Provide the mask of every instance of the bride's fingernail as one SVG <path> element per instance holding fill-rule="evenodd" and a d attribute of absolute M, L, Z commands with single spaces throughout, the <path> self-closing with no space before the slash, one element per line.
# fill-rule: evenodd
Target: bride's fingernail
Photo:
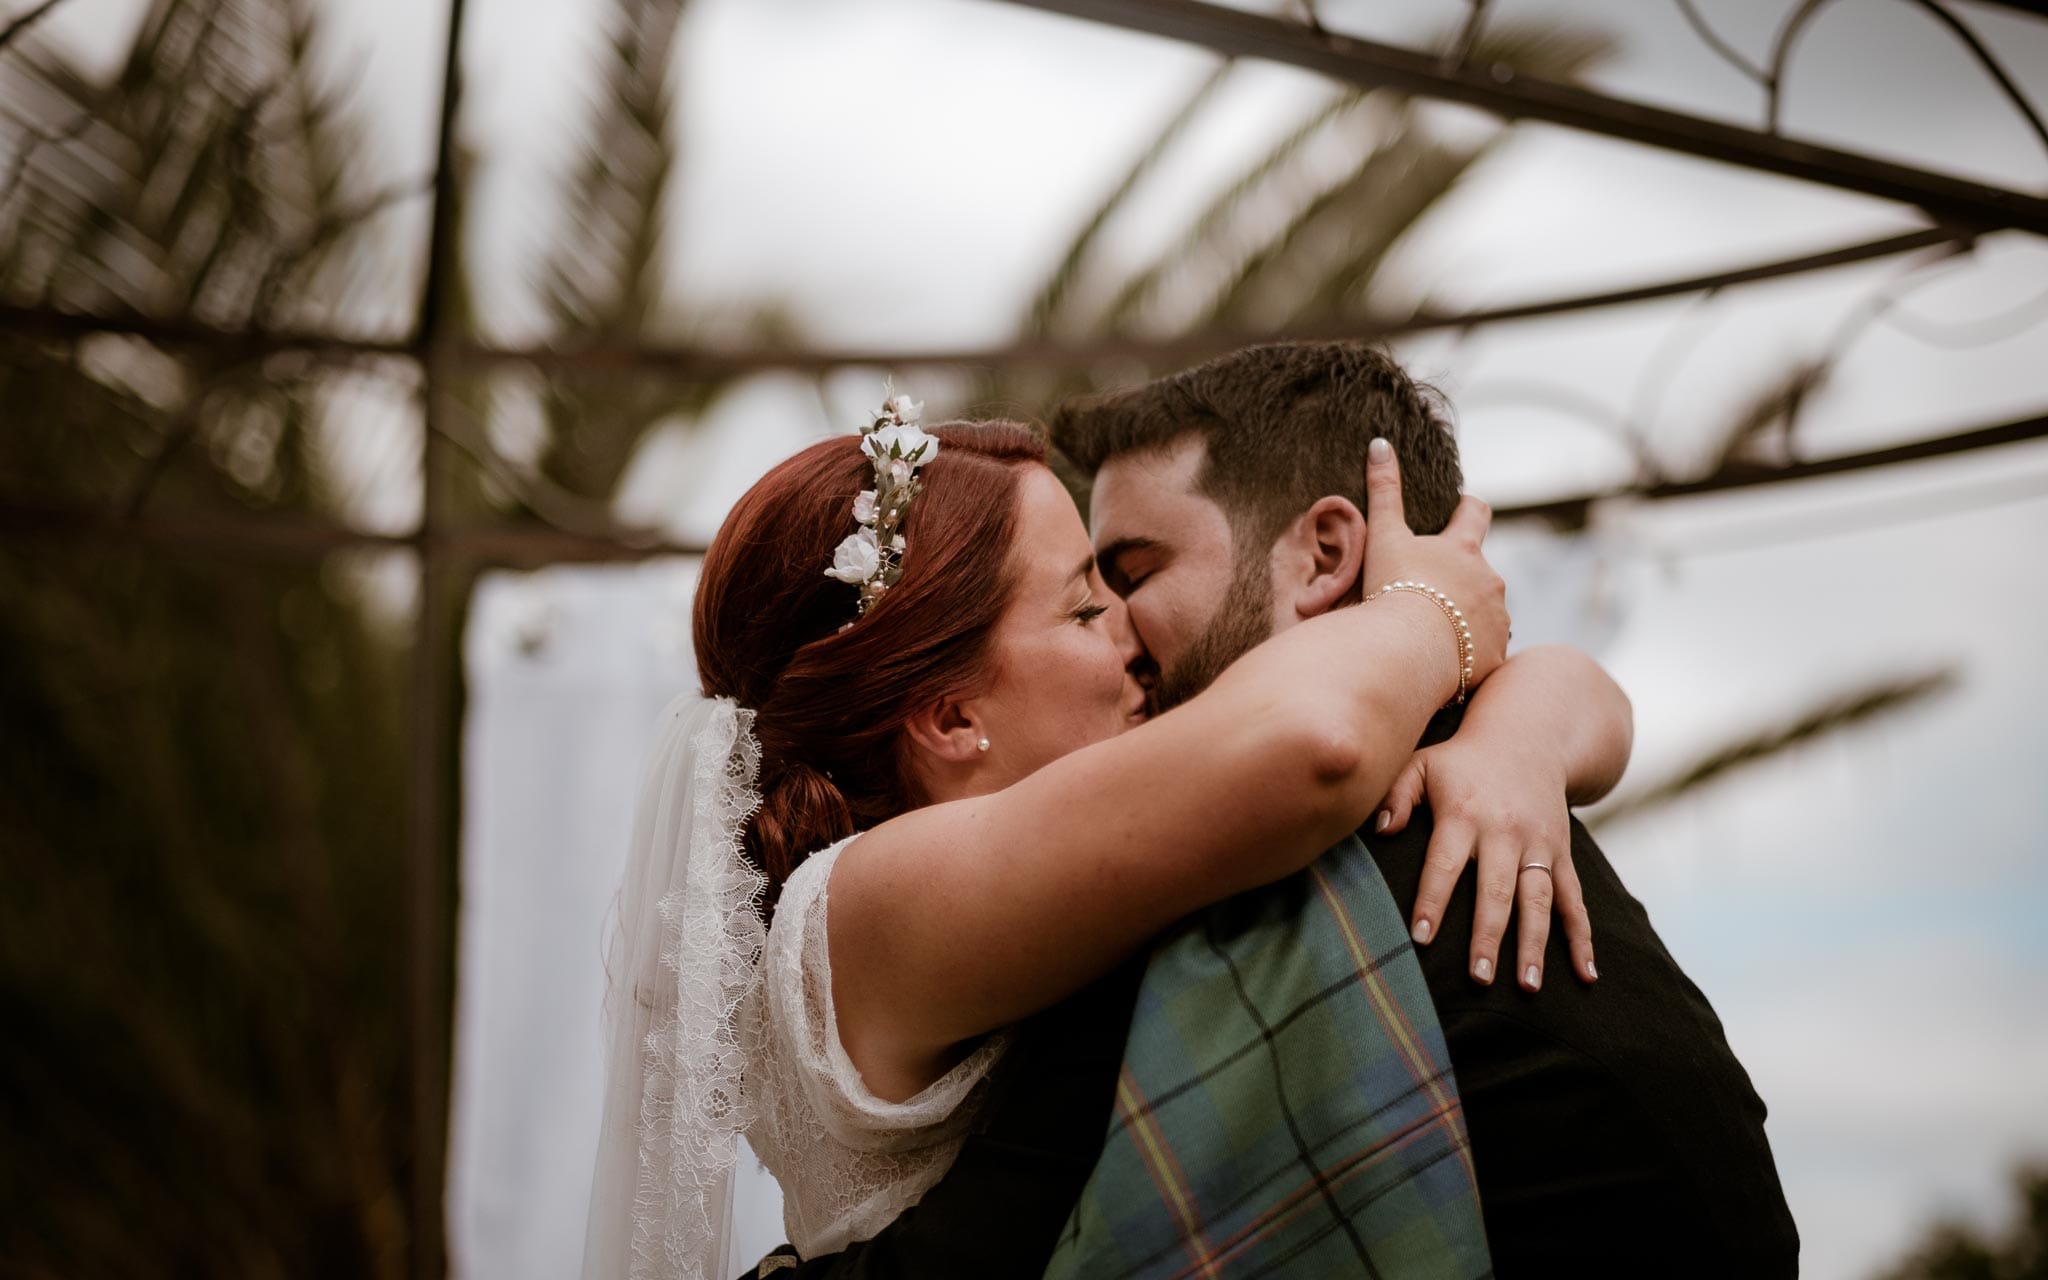
<path fill-rule="evenodd" d="M 1588 960 L 1585 965 L 1585 970 L 1589 979 L 1598 980 L 1598 975 L 1593 961 Z"/>
<path fill-rule="evenodd" d="M 1374 437 L 1369 445 L 1368 456 L 1372 462 L 1385 462 L 1391 457 L 1391 447 L 1388 441 L 1383 437 Z"/>
<path fill-rule="evenodd" d="M 1492 974 L 1492 962 L 1484 957 L 1475 962 L 1473 969 L 1474 977 L 1482 983 L 1490 981 Z"/>
<path fill-rule="evenodd" d="M 1413 927 L 1411 936 L 1416 944 L 1426 944 L 1431 936 L 1433 930 L 1429 918 L 1423 918 L 1416 921 Z"/>
<path fill-rule="evenodd" d="M 1526 985 L 1533 990 L 1540 986 L 1540 976 L 1538 968 L 1532 964 L 1526 968 L 1524 977 Z"/>
<path fill-rule="evenodd" d="M 1375 822 L 1375 830 L 1380 833 L 1384 833 L 1392 820 L 1390 812 L 1383 810 L 1378 815 Z"/>

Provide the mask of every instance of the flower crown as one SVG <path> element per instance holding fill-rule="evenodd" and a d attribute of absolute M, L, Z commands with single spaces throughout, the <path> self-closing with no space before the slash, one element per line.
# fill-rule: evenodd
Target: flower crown
<path fill-rule="evenodd" d="M 885 384 L 886 400 L 869 425 L 862 428 L 862 450 L 872 461 L 876 486 L 857 495 L 851 512 L 860 528 L 836 546 L 833 565 L 824 574 L 859 588 L 858 620 L 901 578 L 901 562 L 907 543 L 898 529 L 911 501 L 922 491 L 915 471 L 936 458 L 940 443 L 916 425 L 923 406 Z"/>

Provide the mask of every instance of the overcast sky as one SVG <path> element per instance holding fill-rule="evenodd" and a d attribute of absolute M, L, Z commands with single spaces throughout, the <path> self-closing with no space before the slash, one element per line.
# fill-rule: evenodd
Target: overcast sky
<path fill-rule="evenodd" d="M 1771 1132 L 1815 1280 L 1866 1275 L 1938 1211 L 1991 1215 L 2012 1160 L 2048 1154 L 2047 975 L 2048 684 L 2040 635 L 2048 616 L 2048 446 L 2035 443 L 1964 459 L 1735 497 L 1605 513 L 1579 548 L 1506 546 L 1519 624 L 1593 644 L 1636 701 L 1638 787 L 1715 743 L 1874 676 L 1953 668 L 1962 683 L 1938 701 L 1707 790 L 1686 805 L 1611 829 L 1603 840 L 1681 960 L 1711 996 L 1772 1111 Z M 1029 293 L 1133 151 L 1212 61 L 1199 52 L 984 0 L 697 0 L 678 81 L 683 166 L 672 207 L 672 271 L 687 310 L 777 299 L 820 341 L 966 347 L 1010 336 Z M 1450 305 L 1511 302 L 1731 266 L 1921 225 L 1896 205 L 1534 126 L 1486 162 L 1395 258 L 1392 279 Z M 1649 426 L 1662 455 L 1682 465 L 1732 406 L 1789 359 L 1816 351 L 1842 315 L 1899 267 L 1895 261 L 1732 293 L 1702 307 L 1680 300 L 1403 344 L 1402 353 L 1456 402 L 1471 489 L 1499 503 L 1620 480 L 1627 459 L 1600 429 L 1526 403 L 1517 387 L 1558 384 Z M 1823 11 L 1802 42 L 1786 97 L 1786 127 L 1802 136 L 2025 190 L 2048 191 L 2048 153 L 1937 25 L 1903 0 L 1846 0 Z M 475 264 L 503 336 L 531 336 L 523 263 L 562 228 L 546 192 L 573 151 L 603 7 L 585 0 L 474 0 L 465 51 L 471 94 L 462 127 L 484 170 Z M 1879 324 L 1860 341 L 1801 429 L 1812 454 L 1869 447 L 2048 410 L 2048 326 L 1953 351 Z M 624 507 L 704 538 L 766 463 L 826 430 L 850 427 L 879 371 L 832 379 L 828 422 L 809 383 L 766 377 L 730 398 L 708 434 L 656 440 L 631 479 Z M 375 164 L 393 179 L 428 167 L 442 16 L 417 0 L 329 3 L 333 64 L 359 80 L 376 124 Z M 1744 123 L 1759 118 L 1760 96 L 1688 34 L 1672 5 L 1641 0 L 1499 1 L 1497 15 L 1551 14 L 1614 32 L 1622 53 L 1595 78 L 1607 90 Z M 1251 67 L 1159 190 L 1111 233 L 1117 251 L 1141 254 L 1322 86 L 1301 72 Z M 1914 315 L 1957 324 L 2019 307 L 2048 288 L 2048 244 L 2008 232 L 1910 299 Z M 2048 24 L 1984 5 L 1956 4 L 2040 105 L 2048 105 Z M 1323 3 L 1332 26 L 1405 41 L 1457 20 L 1462 4 Z M 1700 0 L 1728 38 L 1760 58 L 1788 1 Z M 133 0 L 75 0 L 57 19 L 76 39 L 105 41 Z M 399 486 L 382 509 L 401 522 L 411 500 Z"/>

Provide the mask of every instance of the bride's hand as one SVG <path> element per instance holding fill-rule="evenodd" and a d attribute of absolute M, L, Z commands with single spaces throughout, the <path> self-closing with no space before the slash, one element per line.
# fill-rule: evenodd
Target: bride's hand
<path fill-rule="evenodd" d="M 1395 581 L 1418 581 L 1451 599 L 1470 631 L 1470 673 L 1466 689 L 1476 688 L 1504 659 L 1509 624 L 1503 580 L 1485 560 L 1481 548 L 1492 518 L 1490 508 L 1477 498 L 1465 494 L 1440 535 L 1416 535 L 1407 525 L 1402 501 L 1399 465 L 1386 441 L 1376 438 L 1369 447 L 1367 471 L 1367 542 L 1360 582 L 1367 596 Z"/>
<path fill-rule="evenodd" d="M 1481 983 L 1491 983 L 1511 911 L 1519 914 L 1519 938 L 1513 968 L 1516 979 L 1527 991 L 1540 988 L 1553 906 L 1562 918 L 1573 970 L 1583 983 L 1595 980 L 1592 931 L 1579 880 L 1572 864 L 1566 769 L 1546 744 L 1462 733 L 1417 753 L 1390 789 L 1375 829 L 1388 835 L 1404 829 L 1415 806 L 1426 798 L 1435 817 L 1413 913 L 1415 941 L 1427 944 L 1468 861 L 1477 861 L 1477 890 L 1468 969 Z M 1521 870 L 1533 863 L 1549 868 L 1549 874 Z"/>

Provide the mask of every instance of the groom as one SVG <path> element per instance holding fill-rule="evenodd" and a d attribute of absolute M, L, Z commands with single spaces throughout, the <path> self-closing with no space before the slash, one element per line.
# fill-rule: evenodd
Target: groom
<path fill-rule="evenodd" d="M 1018 1029 L 987 1108 L 988 1123 L 937 1187 L 874 1241 L 801 1265 L 795 1276 L 1036 1275 L 1050 1254 L 1054 1274 L 1235 1274 L 1322 1274 L 1353 1249 L 1343 1273 L 1472 1275 L 1496 1274 L 1795 1275 L 1797 1243 L 1763 1131 L 1763 1110 L 1702 994 L 1685 978 L 1590 836 L 1573 821 L 1572 856 L 1597 933 L 1604 971 L 1597 985 L 1555 982 L 1538 994 L 1469 976 L 1476 878 L 1467 870 L 1427 947 L 1407 946 L 1400 921 L 1418 891 L 1432 817 L 1422 809 L 1399 834 L 1340 846 L 1310 870 L 1352 877 L 1321 896 L 1292 880 L 1209 910 L 1152 952 Z M 1163 707 L 1195 694 L 1247 648 L 1305 614 L 1275 605 L 1274 550 L 1322 495 L 1349 499 L 1312 542 L 1333 573 L 1360 558 L 1365 442 L 1382 435 L 1397 447 L 1410 523 L 1426 533 L 1448 518 L 1461 483 L 1454 442 L 1432 400 L 1387 355 L 1356 343 L 1253 347 L 1146 386 L 1066 408 L 1054 424 L 1054 442 L 1092 483 L 1091 530 L 1106 579 L 1123 595 L 1157 670 Z M 1328 1012 L 1337 1034 L 1319 1041 L 1291 1014 L 1245 1039 L 1228 1022 L 1290 979 L 1289 959 L 1323 965 L 1364 939 L 1352 968 L 1379 985 L 1370 1009 Z M 1386 1085 L 1374 1065 L 1427 1063 L 1446 1051 L 1454 1076 L 1384 1092 L 1347 1119 L 1303 1083 L 1332 1074 L 1367 1091 Z M 1239 1146 L 1290 1137 L 1289 1180 L 1231 1182 Z M 1370 1197 L 1345 1183 L 1333 1156 L 1400 1150 L 1419 1143 L 1430 1155 L 1379 1160 Z M 1287 1236 L 1320 1213 L 1352 1238 Z M 1545 967 L 1560 974 L 1570 966 L 1561 934 L 1551 933 Z M 1445 713 L 1427 741 L 1448 738 L 1459 717 Z M 1231 1095 L 1231 1079 L 1250 1072 L 1260 1084 Z M 1177 1237 L 1187 1257 L 1144 1246 Z"/>

